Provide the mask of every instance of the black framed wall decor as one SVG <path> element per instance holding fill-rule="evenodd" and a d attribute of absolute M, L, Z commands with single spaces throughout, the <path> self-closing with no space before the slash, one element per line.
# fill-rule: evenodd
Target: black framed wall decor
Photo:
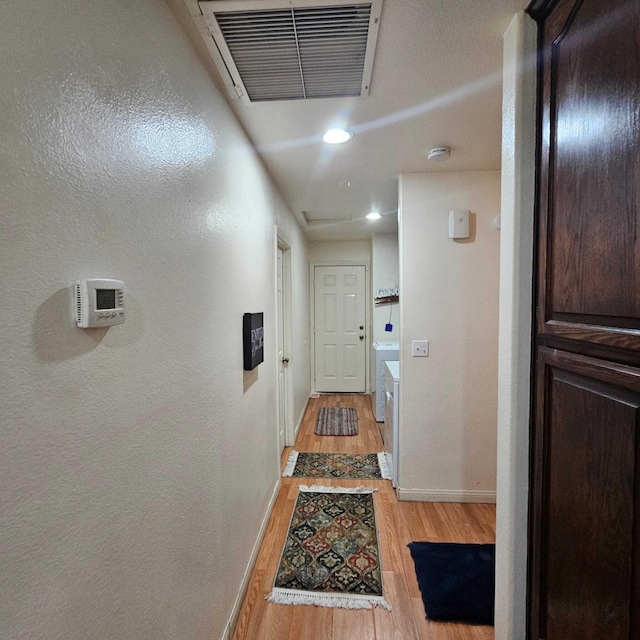
<path fill-rule="evenodd" d="M 250 371 L 264 361 L 264 347 L 263 340 L 264 336 L 263 319 L 263 313 L 245 313 L 243 317 L 243 342 L 244 364 L 244 370 Z"/>

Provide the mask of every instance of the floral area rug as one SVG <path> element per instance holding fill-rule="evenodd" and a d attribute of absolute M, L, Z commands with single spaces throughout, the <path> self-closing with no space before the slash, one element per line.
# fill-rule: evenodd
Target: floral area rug
<path fill-rule="evenodd" d="M 299 491 L 274 583 L 274 587 L 266 600 L 281 604 L 300 604 L 353 609 L 369 609 L 376 605 L 391 610 L 383 596 L 381 567 L 373 495 L 374 489 L 358 488 L 354 489 L 314 486 L 310 487 L 302 486 Z"/>
<path fill-rule="evenodd" d="M 321 407 L 318 412 L 314 432 L 317 435 L 340 436 L 349 436 L 358 434 L 358 428 L 357 413 L 356 409 L 351 408 Z"/>
<path fill-rule="evenodd" d="M 293 450 L 290 455 L 282 475 L 286 477 L 335 478 L 378 479 L 392 479 L 386 453 L 367 453 L 357 454 L 300 452 Z"/>

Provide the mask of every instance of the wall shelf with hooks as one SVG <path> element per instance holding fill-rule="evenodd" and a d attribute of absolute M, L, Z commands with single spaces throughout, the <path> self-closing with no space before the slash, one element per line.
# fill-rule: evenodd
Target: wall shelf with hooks
<path fill-rule="evenodd" d="M 374 299 L 375 306 L 380 306 L 388 304 L 399 303 L 399 295 L 393 295 L 391 296 L 387 296 Z"/>

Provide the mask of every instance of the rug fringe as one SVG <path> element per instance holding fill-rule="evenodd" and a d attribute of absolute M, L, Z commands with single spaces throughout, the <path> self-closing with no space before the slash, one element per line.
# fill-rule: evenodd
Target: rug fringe
<path fill-rule="evenodd" d="M 299 452 L 293 449 L 290 453 L 288 460 L 284 469 L 282 473 L 282 477 L 291 477 L 295 468 L 296 463 L 298 458 Z"/>
<path fill-rule="evenodd" d="M 393 610 L 391 606 L 382 596 L 370 596 L 355 594 L 341 594 L 309 593 L 284 589 L 274 588 L 272 592 L 264 597 L 268 602 L 286 605 L 308 605 L 337 608 L 354 609 L 370 609 L 374 606 L 380 607 L 389 611 Z"/>
<path fill-rule="evenodd" d="M 389 458 L 389 454 L 385 452 L 381 452 L 377 454 L 382 478 L 390 480 L 392 479 L 392 473 L 391 466 Z"/>
<path fill-rule="evenodd" d="M 367 487 L 361 486 L 353 488 L 345 487 L 338 487 L 322 485 L 314 485 L 310 486 L 302 485 L 298 487 L 300 492 L 309 492 L 332 493 L 360 493 L 364 494 L 377 492 L 379 490 L 374 487 Z"/>

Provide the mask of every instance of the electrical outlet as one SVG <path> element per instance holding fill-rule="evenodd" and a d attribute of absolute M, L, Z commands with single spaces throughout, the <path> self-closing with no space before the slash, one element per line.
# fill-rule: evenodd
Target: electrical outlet
<path fill-rule="evenodd" d="M 429 341 L 425 340 L 413 340 L 412 343 L 412 357 L 429 357 Z"/>

